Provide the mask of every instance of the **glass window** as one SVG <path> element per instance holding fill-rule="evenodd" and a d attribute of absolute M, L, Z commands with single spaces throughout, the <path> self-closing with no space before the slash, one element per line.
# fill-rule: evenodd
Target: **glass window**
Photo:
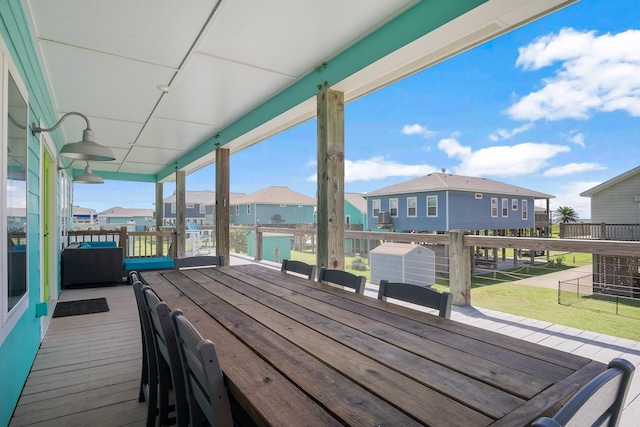
<path fill-rule="evenodd" d="M 407 217 L 416 217 L 417 215 L 417 198 L 415 197 L 408 197 L 407 200 Z"/>
<path fill-rule="evenodd" d="M 498 217 L 498 198 L 491 198 L 491 217 Z"/>
<path fill-rule="evenodd" d="M 398 200 L 397 198 L 395 199 L 389 199 L 389 208 L 390 216 L 393 217 L 397 217 L 398 215 Z"/>
<path fill-rule="evenodd" d="M 174 214 L 176 213 L 176 205 L 177 204 L 173 203 L 171 205 L 171 213 Z"/>
<path fill-rule="evenodd" d="M 192 209 L 194 208 L 194 204 L 190 203 L 187 203 L 186 206 L 187 209 Z"/>
<path fill-rule="evenodd" d="M 502 217 L 508 217 L 509 204 L 509 200 L 507 198 L 503 198 L 502 200 L 501 198 L 502 208 Z"/>
<path fill-rule="evenodd" d="M 236 205 L 235 208 L 235 215 L 239 215 L 239 205 Z"/>
<path fill-rule="evenodd" d="M 523 220 L 527 220 L 528 218 L 528 201 L 526 200 L 522 200 L 522 218 Z"/>
<path fill-rule="evenodd" d="M 378 217 L 378 213 L 380 212 L 381 208 L 381 200 L 379 199 L 375 199 L 373 200 L 372 201 L 372 211 L 373 217 L 377 219 Z"/>
<path fill-rule="evenodd" d="M 251 205 L 249 205 L 251 204 L 247 205 L 247 215 L 251 215 Z"/>
<path fill-rule="evenodd" d="M 4 295 L 7 299 L 6 312 L 10 312 L 27 292 L 27 164 L 27 135 L 28 124 L 27 105 L 16 84 L 10 72 L 8 76 L 7 107 L 6 117 L 7 121 L 6 133 L 2 138 L 5 174 L 6 179 L 3 185 L 4 193 L 2 204 L 7 207 L 3 211 L 4 219 L 2 223 L 6 224 L 6 240 L 7 244 L 5 261 L 0 264 L 6 266 L 2 283 L 6 283 Z"/>
<path fill-rule="evenodd" d="M 513 211 L 517 211 L 518 209 L 518 199 L 512 199 L 512 209 Z"/>
<path fill-rule="evenodd" d="M 199 206 L 199 210 L 200 214 L 206 214 L 206 206 L 204 204 L 200 204 Z"/>
<path fill-rule="evenodd" d="M 437 196 L 428 196 L 427 199 L 427 217 L 437 217 L 438 215 L 438 200 Z"/>

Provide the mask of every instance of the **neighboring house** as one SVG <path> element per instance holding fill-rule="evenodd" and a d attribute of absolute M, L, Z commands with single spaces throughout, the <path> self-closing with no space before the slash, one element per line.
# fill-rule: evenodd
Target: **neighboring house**
<path fill-rule="evenodd" d="M 345 230 L 356 230 L 360 231 L 368 229 L 367 214 L 367 202 L 361 193 L 346 193 L 345 191 L 344 198 Z"/>
<path fill-rule="evenodd" d="M 370 192 L 365 194 L 370 228 L 388 229 L 400 232 L 422 231 L 427 232 L 445 232 L 453 229 L 478 230 L 521 230 L 521 235 L 536 230 L 536 234 L 546 234 L 549 226 L 548 207 L 536 222 L 535 205 L 536 200 L 548 200 L 555 196 L 488 179 L 441 173 L 433 173 L 428 175 Z"/>
<path fill-rule="evenodd" d="M 26 214 L 26 208 L 7 207 L 7 230 L 23 231 L 22 232 L 26 231 L 26 225 L 27 221 Z"/>
<path fill-rule="evenodd" d="M 234 203 L 230 203 L 230 222 L 237 225 L 277 225 L 310 224 L 315 223 L 316 199 L 293 191 L 287 187 L 277 186 L 271 186 L 240 198 Z"/>
<path fill-rule="evenodd" d="M 214 198 L 214 201 L 206 204 L 205 206 L 206 210 L 205 219 L 205 224 L 215 225 L 215 208 L 216 204 Z M 229 196 L 229 202 L 230 206 L 236 204 L 238 200 L 246 195 L 245 193 L 235 193 L 231 192 Z"/>
<path fill-rule="evenodd" d="M 108 228 L 118 228 L 124 226 L 131 227 L 130 231 L 145 231 L 150 227 L 155 226 L 155 222 L 154 211 L 151 209 L 139 209 L 131 208 L 113 207 L 98 214 L 98 222 L 102 225 L 108 225 Z"/>
<path fill-rule="evenodd" d="M 591 198 L 591 223 L 572 224 L 562 225 L 565 229 L 561 235 L 565 237 L 575 237 L 599 240 L 615 240 L 640 241 L 640 166 L 639 166 L 604 182 L 579 194 Z M 598 291 L 636 298 L 640 298 L 640 257 L 624 257 L 593 254 L 593 273 L 594 291 Z"/>
<path fill-rule="evenodd" d="M 72 208 L 72 219 L 74 227 L 81 227 L 91 225 L 98 223 L 98 214 L 96 210 L 89 208 L 85 208 L 75 205 Z"/>
<path fill-rule="evenodd" d="M 204 190 L 202 191 L 185 191 L 185 197 L 186 209 L 185 214 L 187 222 L 193 222 L 201 225 L 206 224 L 206 205 L 215 204 L 215 192 L 210 190 Z M 163 199 L 164 214 L 163 216 L 165 224 L 175 224 L 176 214 L 176 195 L 174 191 L 173 195 L 167 198 Z"/>

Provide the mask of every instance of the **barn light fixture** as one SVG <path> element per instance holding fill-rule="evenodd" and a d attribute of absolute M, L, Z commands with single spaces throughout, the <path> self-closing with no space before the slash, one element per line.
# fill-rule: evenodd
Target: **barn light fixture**
<path fill-rule="evenodd" d="M 112 150 L 96 143 L 94 139 L 94 133 L 90 126 L 88 118 L 83 114 L 76 112 L 67 112 L 52 128 L 41 128 L 32 123 L 32 133 L 34 136 L 38 133 L 43 132 L 50 132 L 56 130 L 65 119 L 71 115 L 77 115 L 83 117 L 87 124 L 87 128 L 83 132 L 82 140 L 78 142 L 65 144 L 59 152 L 60 156 L 76 160 L 107 161 L 116 160 Z"/>

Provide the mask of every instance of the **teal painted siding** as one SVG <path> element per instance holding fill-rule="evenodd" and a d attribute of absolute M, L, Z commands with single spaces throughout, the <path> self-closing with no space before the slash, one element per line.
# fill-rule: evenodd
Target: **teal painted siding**
<path fill-rule="evenodd" d="M 39 139 L 28 133 L 27 215 L 26 213 L 27 228 L 28 292 L 27 297 L 28 305 L 0 346 L 0 376 L 2 383 L 0 390 L 0 425 L 8 425 L 10 419 L 40 344 L 41 330 L 41 320 L 36 315 L 36 305 L 40 302 L 40 242 L 41 238 L 40 225 L 40 150 Z M 42 121 L 47 124 L 55 123 L 58 117 L 53 105 L 41 72 L 22 7 L 22 2 L 18 0 L 5 0 L 0 3 L 0 37 L 8 49 L 8 58 L 17 70 L 16 79 L 27 87 L 28 123 Z M 59 132 L 50 134 L 54 144 L 59 149 L 63 143 Z M 52 298 L 56 298 L 60 288 L 58 283 L 58 292 L 52 292 Z"/>
<path fill-rule="evenodd" d="M 367 214 L 362 212 L 350 203 L 345 201 L 344 211 L 345 215 L 350 217 L 350 224 L 362 224 L 364 230 L 367 230 Z"/>
<path fill-rule="evenodd" d="M 284 235 L 263 235 L 263 259 L 266 260 L 281 263 L 283 259 L 290 259 L 291 255 L 291 248 L 293 235 Z M 247 232 L 247 238 L 248 256 L 255 257 L 255 238 L 253 232 Z"/>

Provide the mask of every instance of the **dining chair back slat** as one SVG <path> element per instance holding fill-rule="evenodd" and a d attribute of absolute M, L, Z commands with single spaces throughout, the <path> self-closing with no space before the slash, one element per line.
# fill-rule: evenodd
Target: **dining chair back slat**
<path fill-rule="evenodd" d="M 625 359 L 617 358 L 609 362 L 608 369 L 589 382 L 572 397 L 556 414 L 553 418 L 544 417 L 536 420 L 531 427 L 565 427 L 598 426 L 614 427 L 618 426 L 629 387 L 634 374 L 635 366 Z"/>
<path fill-rule="evenodd" d="M 175 310 L 171 314 L 182 364 L 184 377 L 186 381 L 186 387 L 190 421 L 192 426 L 201 426 L 210 425 L 216 427 L 232 427 L 233 423 L 229 400 L 222 372 L 218 360 L 215 346 L 210 340 L 205 340 L 185 317 L 180 310 Z"/>
<path fill-rule="evenodd" d="M 342 270 L 332 269 L 328 269 L 322 266 L 318 281 L 324 283 L 330 283 L 354 289 L 356 293 L 363 294 L 365 289 L 366 277 L 364 276 L 359 276 Z"/>
<path fill-rule="evenodd" d="M 147 402 L 147 427 L 151 427 L 155 425 L 156 415 L 158 408 L 158 370 L 156 354 L 153 345 L 152 331 L 146 305 L 143 294 L 144 289 L 149 287 L 139 281 L 137 273 L 133 272 L 129 276 L 134 282 L 132 286 L 134 291 L 140 321 L 142 342 L 142 368 L 140 389 L 138 400 Z"/>
<path fill-rule="evenodd" d="M 316 274 L 316 265 L 311 265 L 301 261 L 291 260 L 285 259 L 282 261 L 281 270 L 283 272 L 293 272 L 298 274 L 305 275 L 310 280 L 315 280 Z"/>
<path fill-rule="evenodd" d="M 378 295 L 378 299 L 384 300 L 391 298 L 439 310 L 439 316 L 445 318 L 449 319 L 451 315 L 452 298 L 452 294 L 448 292 L 439 292 L 431 288 L 407 283 L 391 282 L 387 280 L 381 280 Z"/>
<path fill-rule="evenodd" d="M 160 392 L 160 425 L 165 425 L 170 423 L 168 415 L 169 411 L 168 390 L 172 387 L 175 404 L 176 424 L 180 427 L 188 425 L 188 411 L 182 365 L 177 346 L 175 332 L 170 317 L 170 310 L 166 303 L 161 301 L 151 288 L 146 288 L 143 293 L 149 316 L 152 335 L 158 366 L 158 380 Z"/>

